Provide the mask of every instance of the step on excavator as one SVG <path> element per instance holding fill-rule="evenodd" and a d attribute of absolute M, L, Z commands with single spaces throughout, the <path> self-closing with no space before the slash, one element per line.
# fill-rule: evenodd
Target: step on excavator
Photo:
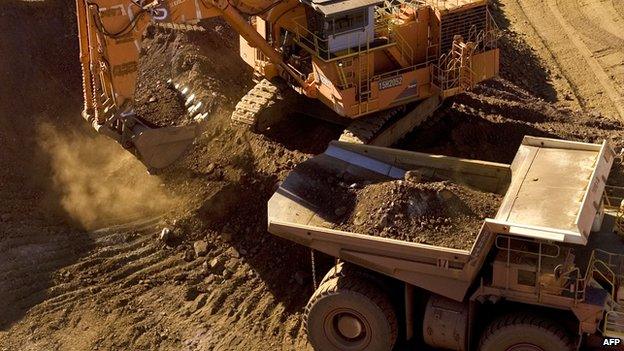
<path fill-rule="evenodd" d="M 341 140 L 348 142 L 388 146 L 422 123 L 446 98 L 469 90 L 476 84 L 497 75 L 499 70 L 498 30 L 488 9 L 488 0 L 128 0 L 76 0 L 84 97 L 84 117 L 98 131 L 113 138 L 137 156 L 150 169 L 164 168 L 180 157 L 200 131 L 198 126 L 207 117 L 200 101 L 193 101 L 194 94 L 171 78 L 170 82 L 183 96 L 193 123 L 156 128 L 136 115 L 133 105 L 141 37 L 147 26 L 153 25 L 182 30 L 201 30 L 200 20 L 213 17 L 222 17 L 240 36 L 240 55 L 259 78 L 258 83 L 237 105 L 231 120 L 259 129 L 277 118 L 273 113 L 263 113 L 277 100 L 282 89 L 292 89 L 306 98 L 319 100 L 332 113 L 322 117 L 348 123 Z"/>

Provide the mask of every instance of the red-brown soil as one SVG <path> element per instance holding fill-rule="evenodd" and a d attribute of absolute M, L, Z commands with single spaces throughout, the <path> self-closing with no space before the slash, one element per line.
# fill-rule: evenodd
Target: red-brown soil
<path fill-rule="evenodd" d="M 300 317 L 311 290 L 308 251 L 300 246 L 274 237 L 266 232 L 266 201 L 289 170 L 311 154 L 322 152 L 326 144 L 340 134 L 340 128 L 301 117 L 275 126 L 266 135 L 254 135 L 229 124 L 229 112 L 251 84 L 250 70 L 237 58 L 235 36 L 221 21 L 208 22 L 208 34 L 155 34 L 147 39 L 146 54 L 162 54 L 162 60 L 143 60 L 144 79 L 138 96 L 153 96 L 167 115 L 159 116 L 146 98 L 139 101 L 139 112 L 156 125 L 175 123 L 181 115 L 180 99 L 162 83 L 168 79 L 153 68 L 168 62 L 164 74 L 178 74 L 186 82 L 202 86 L 207 97 L 217 88 L 206 130 L 183 159 L 155 179 L 125 157 L 126 153 L 114 144 L 102 160 L 121 160 L 122 168 L 106 167 L 118 162 L 106 161 L 100 174 L 87 172 L 85 190 L 76 191 L 91 200 L 78 208 L 94 207 L 96 215 L 92 222 L 83 222 L 84 214 L 66 203 L 73 193 L 59 168 L 57 143 L 46 143 L 39 131 L 43 122 L 52 127 L 61 144 L 76 148 L 100 147 L 103 137 L 85 128 L 80 116 L 81 94 L 73 1 L 11 1 L 0 6 L 0 142 L 0 200 L 0 349 L 13 350 L 187 350 L 234 349 L 256 350 L 305 349 Z M 603 86 L 588 74 L 583 63 L 553 22 L 545 21 L 535 0 L 500 0 L 494 9 L 504 30 L 514 38 L 503 43 L 502 78 L 454 99 L 426 126 L 410 135 L 399 146 L 403 148 L 509 163 L 524 134 L 599 142 L 604 138 L 621 148 L 623 132 L 614 107 Z M 620 82 L 620 66 L 614 63 L 622 49 L 621 42 L 599 30 L 576 29 L 610 47 L 598 61 L 614 82 Z M 139 194 L 121 213 L 102 211 L 123 204 L 112 196 L 99 194 L 97 185 L 114 188 L 117 181 L 128 184 L 123 193 Z M 561 8 L 564 18 L 575 26 L 583 24 L 576 9 Z M 155 194 L 176 200 L 163 206 L 143 206 Z M 175 236 L 165 244 L 157 238 L 163 226 L 171 228 Z M 195 257 L 193 245 L 198 240 L 206 241 L 206 256 Z M 621 16 L 622 2 L 613 0 L 613 6 Z M 558 7 L 576 6 L 577 2 L 557 2 Z M 621 179 L 621 169 L 615 168 L 613 179 Z M 149 191 L 133 193 L 145 185 Z M 600 25 L 594 20 L 587 23 L 596 28 Z M 98 162 L 83 163 L 92 169 Z M 130 175 L 131 182 L 119 180 Z"/>
<path fill-rule="evenodd" d="M 474 242 L 485 218 L 494 217 L 501 199 L 500 195 L 486 193 L 447 181 L 432 181 L 414 182 L 402 180 L 396 180 L 365 185 L 361 189 L 354 188 L 355 206 L 350 213 L 343 215 L 338 227 L 344 230 L 365 234 L 444 247 L 469 250 Z"/>

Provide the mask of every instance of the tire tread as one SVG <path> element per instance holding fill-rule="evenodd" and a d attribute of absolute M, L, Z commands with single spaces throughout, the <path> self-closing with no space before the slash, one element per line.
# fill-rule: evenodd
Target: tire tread
<path fill-rule="evenodd" d="M 523 325 L 534 326 L 539 328 L 545 330 L 564 342 L 567 350 L 574 350 L 575 347 L 571 339 L 564 329 L 555 323 L 548 319 L 543 318 L 531 313 L 522 312 L 506 315 L 498 319 L 491 323 L 482 335 L 478 349 L 482 350 L 484 345 L 498 330 L 515 325 Z"/>
<path fill-rule="evenodd" d="M 394 344 L 398 336 L 398 324 L 393 307 L 383 290 L 366 280 L 359 274 L 328 274 L 317 289 L 311 297 L 304 310 L 303 327 L 308 333 L 308 317 L 311 309 L 316 302 L 328 296 L 346 291 L 362 295 L 370 299 L 381 311 L 387 318 L 390 328 L 392 344 Z"/>

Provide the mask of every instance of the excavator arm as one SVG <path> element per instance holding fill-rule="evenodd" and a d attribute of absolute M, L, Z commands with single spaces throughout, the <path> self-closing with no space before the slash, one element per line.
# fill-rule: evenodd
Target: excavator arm
<path fill-rule="evenodd" d="M 141 38 L 146 27 L 151 23 L 171 23 L 183 26 L 194 25 L 201 19 L 219 16 L 224 18 L 250 45 L 256 48 L 272 63 L 278 68 L 279 73 L 286 76 L 304 91 L 308 89 L 306 78 L 283 61 L 281 53 L 268 43 L 247 20 L 246 16 L 257 16 L 268 19 L 281 17 L 284 12 L 291 11 L 300 4 L 297 0 L 284 1 L 254 0 L 235 1 L 219 0 L 76 0 L 77 21 L 80 46 L 80 61 L 82 70 L 84 103 L 83 117 L 93 125 L 96 130 L 113 138 L 136 155 L 151 169 L 164 168 L 181 155 L 196 136 L 198 129 L 196 125 L 153 129 L 135 116 L 133 106 Z"/>

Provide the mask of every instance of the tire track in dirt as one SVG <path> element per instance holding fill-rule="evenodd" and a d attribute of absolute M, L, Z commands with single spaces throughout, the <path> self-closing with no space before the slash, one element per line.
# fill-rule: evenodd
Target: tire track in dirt
<path fill-rule="evenodd" d="M 517 0 L 521 10 L 538 35 L 540 40 L 552 54 L 555 62 L 571 85 L 585 110 L 596 109 L 615 116 L 624 119 L 624 109 L 622 102 L 622 98 L 617 92 L 612 80 L 594 56 L 594 54 L 583 41 L 582 36 L 565 18 L 558 6 L 577 6 L 576 2 L 559 3 L 555 0 L 547 0 L 545 4 L 541 1 L 531 0 Z M 594 79 L 588 78 L 588 73 L 596 77 Z"/>
<path fill-rule="evenodd" d="M 622 115 L 622 104 L 624 93 L 621 87 L 624 82 L 624 18 L 616 11 L 613 1 L 609 0 L 595 1 L 577 0 L 577 6 L 571 6 L 565 2 L 557 1 L 558 7 L 554 10 L 559 10 L 569 25 L 569 30 L 573 29 L 581 41 L 576 41 L 577 45 L 583 45 L 592 52 L 588 59 L 593 61 L 590 66 L 605 89 L 604 93 L 612 100 L 618 112 Z"/>
<path fill-rule="evenodd" d="M 572 84 L 571 80 L 567 73 L 557 61 L 556 53 L 553 49 L 546 45 L 545 39 L 535 26 L 533 25 L 521 3 L 520 0 L 503 0 L 498 5 L 502 10 L 503 21 L 508 21 L 510 25 L 510 34 L 518 33 L 520 37 L 520 41 L 524 43 L 539 56 L 541 60 L 548 68 L 549 72 L 546 72 L 550 79 L 556 92 L 560 104 L 577 109 L 583 107 L 583 102 L 578 88 Z M 522 68 L 518 67 L 512 67 L 517 63 L 513 58 L 510 62 L 501 62 L 502 65 L 509 65 L 508 69 L 517 70 L 519 75 L 522 76 Z M 513 92 L 508 96 L 513 97 Z M 532 87 L 526 87 L 528 90 Z M 534 95 L 535 91 L 531 90 Z"/>
<path fill-rule="evenodd" d="M 617 88 L 602 66 L 594 56 L 594 53 L 586 46 L 577 30 L 566 21 L 558 7 L 559 6 L 557 0 L 547 0 L 547 3 L 556 20 L 566 33 L 568 37 L 583 57 L 592 72 L 597 79 L 599 84 L 604 88 L 604 91 L 610 100 L 619 115 L 620 119 L 624 120 L 624 101 Z"/>
<path fill-rule="evenodd" d="M 611 3 L 615 10 L 619 15 L 622 18 L 624 18 L 624 0 L 612 0 Z"/>
<path fill-rule="evenodd" d="M 589 19 L 594 26 L 624 41 L 624 18 L 618 11 L 614 3 L 614 0 L 603 0 L 599 1 L 593 0 L 578 0 L 578 6 L 568 6 L 564 8 L 567 10 L 580 11 L 585 18 Z"/>
<path fill-rule="evenodd" d="M 30 299 L 43 300 L 31 308 L 22 322 L 31 325 L 15 328 L 17 334 L 41 328 L 53 328 L 39 336 L 20 335 L 22 339 L 31 340 L 23 345 L 23 350 L 54 349 L 62 350 L 71 345 L 79 349 L 116 349 L 121 346 L 129 346 L 133 349 L 194 349 L 200 346 L 207 349 L 252 349 L 257 350 L 294 349 L 294 343 L 300 342 L 302 332 L 298 314 L 292 314 L 285 310 L 288 301 L 281 301 L 270 294 L 267 286 L 249 264 L 243 262 L 240 253 L 230 246 L 210 241 L 211 252 L 206 259 L 183 260 L 187 248 L 170 249 L 157 239 L 162 224 L 155 218 L 142 224 L 137 223 L 97 230 L 88 234 L 95 246 L 76 262 L 65 265 L 55 273 L 52 286 L 42 285 L 35 291 L 15 292 L 26 305 Z M 69 336 L 82 328 L 96 328 L 92 323 L 83 324 L 95 318 L 100 328 L 107 329 L 111 334 L 98 330 L 94 335 L 113 335 L 123 342 L 107 337 L 87 337 L 76 345 Z M 225 271 L 209 273 L 202 266 L 203 262 L 216 260 Z M 198 290 L 184 303 L 180 297 L 188 296 L 190 289 L 186 286 L 195 286 L 201 280 Z M 154 310 L 154 306 L 159 306 L 155 315 L 143 316 L 141 311 Z M 128 335 L 119 336 L 124 328 L 129 328 Z M 18 286 L 28 286 L 29 282 L 17 281 Z M 126 319 L 138 321 L 132 325 L 125 324 Z M 267 340 L 267 345 L 258 345 L 258 340 Z M 116 315 L 115 320 L 109 319 L 107 315 Z M 46 268 L 42 274 L 51 274 Z"/>

